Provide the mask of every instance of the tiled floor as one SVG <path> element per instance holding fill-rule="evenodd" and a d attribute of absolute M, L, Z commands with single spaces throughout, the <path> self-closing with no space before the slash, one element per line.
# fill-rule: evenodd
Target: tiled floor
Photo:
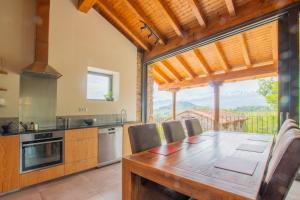
<path fill-rule="evenodd" d="M 2 200 L 121 200 L 121 164 L 117 164 L 94 170 L 89 171 L 46 183 L 31 187 L 11 194 L 0 198 Z"/>
<path fill-rule="evenodd" d="M 46 183 L 31 187 L 11 194 L 6 196 L 0 197 L 1 200 L 121 200 L 121 164 L 117 164 L 94 170 L 89 171 L 64 178 Z M 300 182 L 295 182 L 292 187 L 290 192 L 286 200 L 300 200 Z"/>

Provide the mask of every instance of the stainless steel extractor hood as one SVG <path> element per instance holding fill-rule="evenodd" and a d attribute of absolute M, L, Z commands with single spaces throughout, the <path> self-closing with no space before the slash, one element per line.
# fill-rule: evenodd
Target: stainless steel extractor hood
<path fill-rule="evenodd" d="M 35 76 L 43 77 L 48 78 L 54 78 L 56 79 L 61 77 L 62 75 L 52 67 L 49 65 L 43 62 L 39 62 L 37 61 L 35 62 L 29 66 L 23 69 L 22 73 L 25 74 L 29 74 Z"/>
<path fill-rule="evenodd" d="M 50 0 L 37 0 L 36 7 L 36 14 L 37 18 L 36 23 L 36 28 L 35 51 L 35 59 L 33 63 L 26 67 L 22 70 L 22 74 L 29 74 L 33 76 L 45 77 L 50 78 L 54 78 L 56 79 L 62 76 L 59 72 L 55 70 L 55 68 L 49 65 L 48 62 L 48 47 L 49 25 L 49 18 L 50 4 Z"/>

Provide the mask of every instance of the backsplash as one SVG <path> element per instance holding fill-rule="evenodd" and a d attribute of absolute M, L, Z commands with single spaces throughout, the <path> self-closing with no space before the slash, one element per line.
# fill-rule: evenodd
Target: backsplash
<path fill-rule="evenodd" d="M 104 114 L 102 115 L 88 115 L 80 116 L 82 115 L 74 116 L 57 116 L 56 120 L 57 122 L 57 126 L 59 127 L 63 126 L 63 121 L 60 119 L 64 118 L 63 119 L 69 118 L 70 119 L 70 123 L 69 126 L 71 127 L 80 126 L 84 126 L 86 125 L 84 122 L 85 119 L 96 119 L 95 125 L 100 125 L 109 124 L 120 123 L 121 121 L 121 115 L 119 114 Z"/>
<path fill-rule="evenodd" d="M 87 126 L 84 122 L 85 119 L 96 119 L 96 121 L 93 125 L 102 125 L 120 123 L 121 121 L 121 115 L 119 114 L 105 114 L 101 115 L 94 115 L 74 116 L 57 116 L 56 119 L 56 123 L 57 127 L 62 127 L 63 125 L 61 118 L 70 118 L 70 127 L 72 127 Z M 3 131 L 2 126 L 5 125 L 9 124 L 11 121 L 12 123 L 10 127 L 10 133 L 18 133 L 19 131 L 19 127 L 22 131 L 23 129 L 19 125 L 19 118 L 0 118 L 0 134 L 4 132 Z M 48 128 L 53 128 L 52 124 L 48 126 L 50 127 Z M 53 122 L 48 122 L 50 123 L 52 123 Z M 126 122 L 126 117 L 125 120 Z"/>
<path fill-rule="evenodd" d="M 12 123 L 9 130 L 11 134 L 12 133 L 18 133 L 19 131 L 19 119 L 17 118 L 0 118 L 0 133 L 4 133 L 3 132 L 2 126 L 4 125 L 8 125 L 11 121 Z"/>
<path fill-rule="evenodd" d="M 33 122 L 39 124 L 39 128 L 45 128 L 51 126 L 55 126 L 56 120 L 56 105 L 57 101 L 56 97 L 57 93 L 57 80 L 55 79 L 40 77 L 38 77 L 26 74 L 21 76 L 20 85 L 20 99 L 19 120 L 27 124 Z"/>

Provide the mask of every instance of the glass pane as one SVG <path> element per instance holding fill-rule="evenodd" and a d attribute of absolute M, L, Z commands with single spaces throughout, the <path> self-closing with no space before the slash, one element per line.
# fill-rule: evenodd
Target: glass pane
<path fill-rule="evenodd" d="M 60 142 L 54 142 L 56 143 L 39 144 L 31 146 L 25 147 L 24 148 L 24 155 L 23 166 L 25 170 L 33 169 L 39 167 L 47 166 L 47 164 L 51 164 L 60 163 L 62 160 L 61 151 L 62 153 L 62 143 Z"/>
<path fill-rule="evenodd" d="M 87 98 L 90 99 L 104 100 L 106 95 L 111 91 L 111 76 L 107 75 L 103 75 L 99 74 L 88 73 L 87 80 Z"/>

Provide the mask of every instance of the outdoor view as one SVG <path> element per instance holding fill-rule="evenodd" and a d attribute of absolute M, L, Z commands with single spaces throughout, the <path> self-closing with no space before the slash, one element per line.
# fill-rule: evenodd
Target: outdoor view
<path fill-rule="evenodd" d="M 268 133 L 273 134 L 277 132 L 277 112 L 278 84 L 277 77 L 271 77 L 273 78 L 268 78 L 230 83 L 223 84 L 220 88 L 220 121 L 219 126 L 221 130 L 249 132 Z M 211 130 L 213 125 L 213 88 L 209 86 L 205 87 L 201 87 L 181 90 L 177 93 L 176 119 L 181 120 L 191 118 L 198 118 L 204 130 Z M 153 105 L 153 115 L 154 121 L 160 123 L 167 120 L 170 120 L 172 115 L 172 93 L 165 91 L 159 91 L 157 84 L 154 84 Z"/>

